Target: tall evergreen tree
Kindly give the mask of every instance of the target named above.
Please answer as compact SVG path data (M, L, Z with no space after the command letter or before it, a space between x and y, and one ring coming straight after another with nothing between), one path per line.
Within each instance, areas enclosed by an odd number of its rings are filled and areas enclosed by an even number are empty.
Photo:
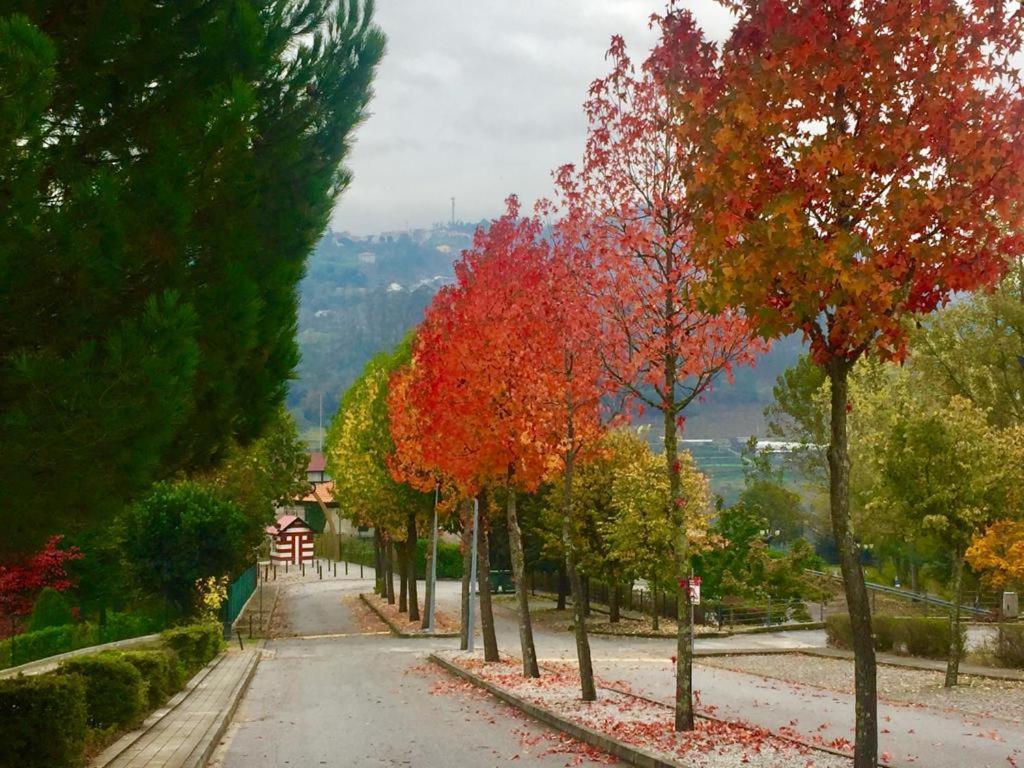
M102 520L159 478L216 465L228 445L257 438L283 399L287 379L296 364L296 288L308 253L324 229L334 201L350 180L343 162L354 129L364 116L385 38L372 23L372 0L177 0L173 2L0 0L0 500L5 533L0 549L25 549L54 531Z

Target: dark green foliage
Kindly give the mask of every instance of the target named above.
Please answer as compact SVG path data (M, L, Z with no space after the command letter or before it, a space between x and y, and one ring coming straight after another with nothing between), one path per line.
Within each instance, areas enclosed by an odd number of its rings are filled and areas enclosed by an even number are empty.
M160 650L137 650L120 652L116 651L105 652L103 655L122 659L136 668L147 685L148 709L155 709L162 705L170 696L181 688L184 680L176 652L168 647Z
M16 666L40 659L95 645L152 634L159 628L160 622L155 618L143 615L110 612L106 615L107 623L101 626L91 623L79 623L47 628L42 630L25 633L0 641L0 668Z
M85 684L83 679L77 676L41 675L0 680L0 765L21 768L75 768L81 764L87 735L87 713Z
M439 540L437 548L437 578L442 579L457 579L462 577L462 555L459 545ZM418 578L425 578L426 560L426 550L430 543L429 539L419 539L417 543L416 570Z
M55 627L50 627L39 631L24 633L0 642L0 667L16 666L94 644L96 636L94 626L83 624L72 624Z
M287 381L298 360L295 338L298 280L349 174L342 166L354 128L365 114L375 67L383 52L383 35L371 24L372 4L323 0L183 0L167 3L58 3L53 0L16 0L0 9L0 382L0 493L4 500L2 549L26 551L51 533L102 522L160 478L217 464L232 439L246 444L260 435L284 398Z
M196 580L233 573L252 558L247 536L250 521L234 503L224 501L206 486L193 482L157 484L149 495L125 511L123 518L125 534L122 549L133 569L136 583L145 589L161 595L183 612L193 607Z
M175 628L162 633L161 638L164 644L176 653L181 667L188 678L208 663L224 648L221 626L214 624L200 624Z
M1024 668L1024 624L1013 625L1005 624L1000 626L996 650L996 657L1003 665L1019 668Z
M72 623L73 619L71 608L65 596L59 592L49 587L42 591L36 601L30 623L30 628L33 632L52 627L58 627Z
M137 668L116 654L99 653L71 658L60 665L59 674L81 677L85 683L87 719L90 726L99 729L131 725L145 710L147 701L145 681Z
M926 658L943 659L948 657L950 637L950 621L945 618L874 616L872 620L876 651L894 653ZM826 627L827 641L830 646L847 649L851 648L852 636L849 617L844 614L826 616ZM963 648L966 640L966 625L961 625L960 647Z

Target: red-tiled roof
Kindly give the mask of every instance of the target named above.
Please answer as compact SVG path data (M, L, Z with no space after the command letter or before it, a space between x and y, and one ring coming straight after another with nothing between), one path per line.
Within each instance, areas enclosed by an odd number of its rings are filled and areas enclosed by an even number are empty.
M324 453L317 451L309 453L309 462L307 468L307 472L321 472L325 471L326 465Z
M316 503L321 502L327 505L335 503L333 494L334 486L333 481L325 481L327 482L313 484L312 490L301 500L304 502Z

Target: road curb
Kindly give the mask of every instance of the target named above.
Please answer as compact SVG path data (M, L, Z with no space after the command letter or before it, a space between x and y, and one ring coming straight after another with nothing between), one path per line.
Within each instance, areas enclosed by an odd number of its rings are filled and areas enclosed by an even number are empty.
M679 762L667 762L663 759L569 720L555 713L526 701L502 689L432 652L427 658L432 663L486 691L508 704L517 708L540 722L611 754L631 764L648 768L679 768L686 764ZM835 749L764 729L770 731L773 737L811 750L847 759L852 764L852 756ZM632 697L660 706L667 706L664 702L610 686L598 686L619 694ZM741 723L703 714L696 714L699 719L747 727ZM878 768L896 768L881 761L877 763Z
M822 621L789 625L761 626L718 633L695 633L695 639L722 639L739 636L799 631L819 630L826 628ZM608 637L659 639L676 639L676 634L649 631L632 633L624 633L607 631L588 624L588 633Z
M884 666L943 674L945 666L945 660L921 659L913 657L895 657L889 654L880 654L876 652L876 664ZM982 667L961 663L959 674L962 677L973 677L1014 682L1024 682L1024 671L1008 668ZM805 655L836 660L854 660L853 652L835 648L806 647L796 651Z
M412 633L402 630L367 597L365 593L360 593L359 596L361 601L376 614L381 621L388 627L391 633L399 637L410 639L451 638L460 636L458 632L422 632Z
M554 713L524 700L488 682L435 654L430 654L428 660L440 667L480 688L538 721L585 743L641 768L678 768L683 764L676 762L668 762L652 754L626 744L599 732L573 722Z

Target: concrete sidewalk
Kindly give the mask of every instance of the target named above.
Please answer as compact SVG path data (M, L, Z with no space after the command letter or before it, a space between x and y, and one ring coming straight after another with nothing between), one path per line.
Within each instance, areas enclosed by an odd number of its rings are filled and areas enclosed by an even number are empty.
M260 658L260 648L248 648L244 650L230 650L220 656L190 682L186 689L171 699L166 706L152 714L140 729L127 734L91 762L91 768L201 768L206 762L231 719L238 703L252 678Z

